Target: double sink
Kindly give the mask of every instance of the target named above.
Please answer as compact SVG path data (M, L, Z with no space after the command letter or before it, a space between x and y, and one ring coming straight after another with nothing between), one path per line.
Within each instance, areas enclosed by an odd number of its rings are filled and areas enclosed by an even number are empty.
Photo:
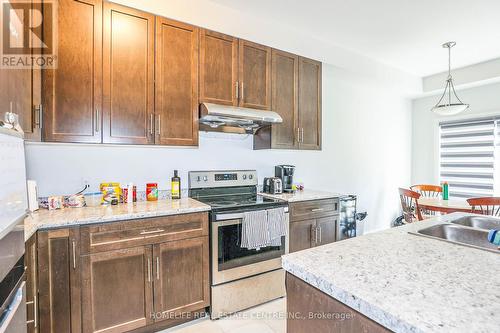
M472 247L497 253L500 253L500 248L488 241L488 231L492 229L500 229L500 219L483 216L465 216L448 222L451 224L440 224L409 233L416 235L423 236L456 244Z

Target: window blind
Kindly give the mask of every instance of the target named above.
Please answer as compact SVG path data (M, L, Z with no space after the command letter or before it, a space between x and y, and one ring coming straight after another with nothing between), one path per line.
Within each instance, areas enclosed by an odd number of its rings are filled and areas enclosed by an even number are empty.
M442 122L440 124L440 178L441 182L445 181L449 183L450 193L450 197L461 198L466 198L488 196L493 196L495 188L495 148L496 144L500 144L497 139L497 119L491 117L467 120Z

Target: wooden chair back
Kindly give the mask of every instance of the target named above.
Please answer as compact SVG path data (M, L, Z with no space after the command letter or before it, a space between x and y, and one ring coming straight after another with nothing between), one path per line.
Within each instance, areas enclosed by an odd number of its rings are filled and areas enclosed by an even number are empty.
M500 215L500 197L481 197L477 198L466 199L467 201L472 207L472 212L474 213L499 217Z
M442 187L438 185L431 185L424 184L420 185L414 185L410 187L411 190L421 194L422 197L433 198L437 198L442 196Z
M422 196L418 193L409 189L399 188L399 192L403 213L404 219L406 223L410 223L415 222L415 219L419 221L423 220L422 214L420 208L418 204L418 199Z

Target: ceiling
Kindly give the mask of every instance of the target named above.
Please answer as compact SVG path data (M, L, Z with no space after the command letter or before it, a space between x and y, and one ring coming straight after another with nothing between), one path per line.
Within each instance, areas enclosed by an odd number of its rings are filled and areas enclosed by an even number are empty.
M418 76L426 76L447 70L447 52L440 47L442 43L452 40L458 42L452 53L452 67L461 67L500 57L500 0L306 0L212 0L212 1L231 8L266 17L271 20L278 20L280 24L287 25L306 32L324 41L368 57L390 66Z

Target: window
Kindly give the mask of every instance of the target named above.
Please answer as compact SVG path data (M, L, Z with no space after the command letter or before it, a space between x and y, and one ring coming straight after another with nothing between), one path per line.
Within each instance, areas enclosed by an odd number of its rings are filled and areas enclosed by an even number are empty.
M440 182L449 182L450 198L466 198L488 196L494 196L500 189L500 167L500 162L495 157L500 155L496 151L500 146L500 134L497 129L500 122L500 117L491 117L466 120L442 122L439 124L440 132Z

